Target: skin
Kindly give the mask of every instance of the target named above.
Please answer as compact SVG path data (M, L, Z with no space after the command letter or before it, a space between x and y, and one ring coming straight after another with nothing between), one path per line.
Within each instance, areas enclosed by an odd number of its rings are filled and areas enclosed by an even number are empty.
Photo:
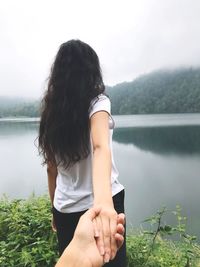
M100 237L97 242L101 255L104 255L104 262L109 262L109 260L114 258L117 250L115 239L114 237L116 232L117 218L117 214L114 208L112 197L111 180L110 181L111 173L111 152L109 142L109 114L103 110L98 112L94 113L90 120L91 124L91 134L93 149L93 165L92 167L93 181L94 203L94 207L98 206L102 207L100 214L96 217L96 224L100 232ZM103 191L103 197L101 196Z
M114 208L112 197L111 182L110 178L111 176L111 152L109 142L109 114L105 111L98 111L91 116L90 122L93 156L92 169L94 201L94 207L102 207L98 215L93 222L93 226L98 236L96 240L98 248L100 253L103 257L104 263L108 262L115 257L117 251L117 247L116 243L115 238L117 223L117 214ZM48 163L47 167L48 181L49 193L52 205L53 205L54 194L56 186L57 169L56 165L52 163ZM56 231L54 222L52 219L52 229ZM103 191L103 197L101 196Z
M104 261L103 256L100 255L96 243L94 224L93 223L95 219L101 212L101 208L92 208L85 213L85 214L81 216L72 240L61 256L55 267L66 267L64 266L73 267L99 267L103 265ZM124 240L123 236L124 232L124 226L123 228L125 218L123 214L118 215L116 232L115 237L117 248L120 248Z
M56 185L56 180L58 172L57 171L57 166L54 164L50 162L48 162L47 167L48 184L49 195L50 197L52 207L53 205L54 196ZM56 227L53 219L53 215L52 218L52 229L55 233L56 231Z

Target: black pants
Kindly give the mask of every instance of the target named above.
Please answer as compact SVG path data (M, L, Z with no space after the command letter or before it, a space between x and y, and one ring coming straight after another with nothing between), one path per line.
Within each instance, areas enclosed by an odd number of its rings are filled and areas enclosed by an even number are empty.
M85 212L86 211L71 213L62 213L53 208L53 213L55 224L57 229L57 233L59 248L59 250L60 256L64 250L73 238L74 232L78 223L79 219ZM104 266L109 267L126 267L126 243L125 241L123 245L119 250L115 258L115 259L104 265ZM114 207L117 213L124 213L124 190L122 190L122 191L115 195L113 198Z

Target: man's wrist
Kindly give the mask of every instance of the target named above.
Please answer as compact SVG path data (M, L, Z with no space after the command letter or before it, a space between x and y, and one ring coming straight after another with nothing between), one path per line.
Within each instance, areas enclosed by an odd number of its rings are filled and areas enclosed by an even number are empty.
M60 259L61 261L63 261L59 263L62 265L55 265L57 266L55 267L59 267L63 266L62 264L62 262L66 262L64 266L70 267L93 267L87 259L85 259L85 255L83 255L82 251L79 250L77 244L72 240L71 242L65 250L62 255Z

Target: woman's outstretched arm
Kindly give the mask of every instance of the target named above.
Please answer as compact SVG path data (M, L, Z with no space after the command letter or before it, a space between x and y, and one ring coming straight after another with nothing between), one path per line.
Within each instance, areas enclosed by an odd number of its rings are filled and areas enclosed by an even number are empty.
M116 243L114 237L116 232L117 218L117 214L115 210L113 205L111 183L111 153L109 141L110 141L109 130L109 114L105 111L98 111L92 115L91 120L91 133L93 152L93 159L92 168L93 182L94 202L94 206L101 206L102 209L99 215L96 219L97 228L100 230L100 237L98 242L98 246L101 253L104 257L104 261L107 262L115 256L117 249Z

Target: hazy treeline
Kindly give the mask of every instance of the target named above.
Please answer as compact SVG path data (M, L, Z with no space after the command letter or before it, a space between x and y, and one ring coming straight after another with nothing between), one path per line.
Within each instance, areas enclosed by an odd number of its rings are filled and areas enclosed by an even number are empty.
M112 102L112 114L143 114L166 113L185 113L200 112L200 68L181 68L183 69L169 70L163 70L155 71L149 74L140 77L131 82L125 82L109 88L107 90Z
M200 112L200 68L180 68L182 69L168 70L161 70L155 71L149 74L143 75L130 82L126 82L110 87L107 86L106 91L110 97L112 104L112 114L143 114L166 113L191 113ZM39 111L40 101L32 100L33 101L20 98L17 99L5 97L0 97L0 117L18 116L37 117L39 116Z
M20 117L24 117L22 116L29 117L39 117L39 111L40 101L31 99L20 98L0 97L0 117L14 117L12 116Z

